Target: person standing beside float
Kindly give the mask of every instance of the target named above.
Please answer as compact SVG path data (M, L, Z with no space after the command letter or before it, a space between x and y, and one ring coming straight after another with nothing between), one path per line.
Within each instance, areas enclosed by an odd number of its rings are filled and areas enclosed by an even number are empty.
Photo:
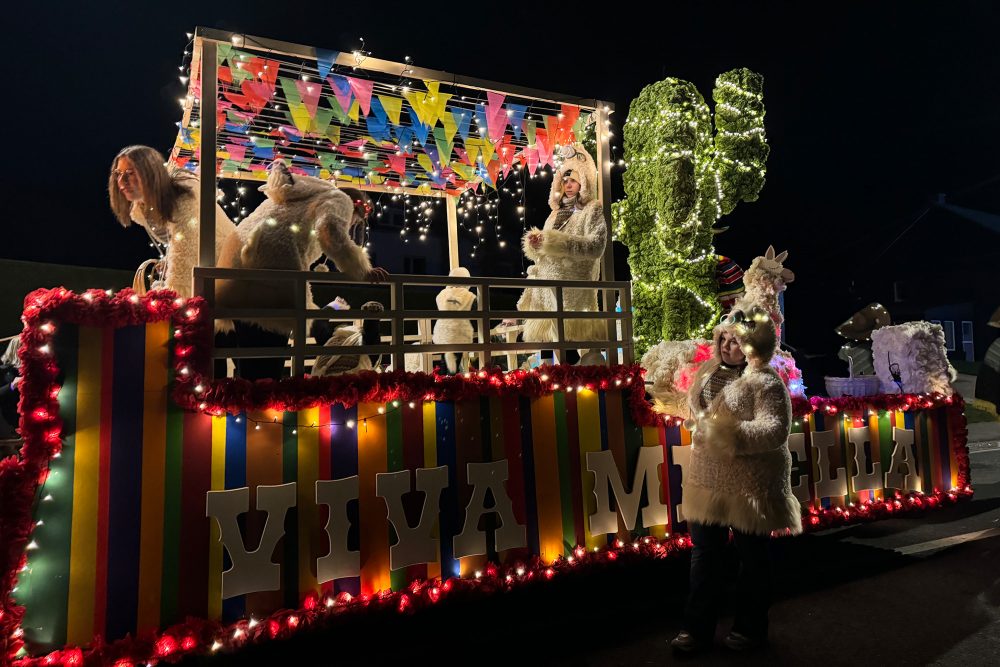
M199 178L192 173L179 169L169 169L162 154L149 146L133 145L122 149L114 159L108 181L109 204L115 217L124 228L135 222L146 230L152 242L164 255L158 269L162 279L154 282L154 286L172 290L185 299L193 296L193 270L199 262ZM216 203L216 258L220 256L225 241L235 230L235 226L220 206Z
M522 239L524 255L535 263L528 270L528 279L570 280L593 281L599 279L601 262L606 247L607 227L601 202L597 197L598 172L593 160L582 145L578 143L561 148L562 163L553 179L549 200L551 211L542 229L531 228ZM605 321L598 319L566 319L564 329L566 340L575 341L605 340L607 336ZM548 287L526 288L516 305L519 311L556 311L556 289ZM552 343L557 340L556 322L552 319L530 319L525 322L523 336L525 342ZM564 289L564 311L598 311L597 289ZM583 363L603 363L603 357L596 351L584 357ZM574 363L580 359L577 350L568 350L563 362ZM551 357L551 351L543 349L543 357Z
M734 651L752 648L766 643L771 589L770 534L775 531L801 532L801 507L791 490L791 458L787 443L791 419L791 400L783 382L769 364L778 346L774 322L762 308L738 303L713 332L714 358L702 364L688 393L692 447L683 485L683 511L693 543L689 595L684 611L683 629L670 643L675 650L694 653L712 645L723 594L725 551L731 530L741 565L733 626L723 643Z

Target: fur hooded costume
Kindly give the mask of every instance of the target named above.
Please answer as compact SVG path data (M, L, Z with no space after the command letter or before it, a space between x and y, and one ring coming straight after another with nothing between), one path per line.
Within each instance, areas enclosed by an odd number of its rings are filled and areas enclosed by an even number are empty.
M598 280L600 273L600 262L606 247L607 229L601 202L597 198L598 173L593 160L580 143L562 148L563 162L553 180L549 201L552 211L541 230L532 227L522 240L523 253L536 264L529 268L528 278L564 280ZM604 340L607 335L604 321L598 319L580 320L567 319L565 323L565 335L569 341ZM521 311L556 311L556 297L554 288L526 288L516 306ZM570 311L597 311L597 292L593 289L565 289L564 294L564 309ZM555 320L529 320L525 322L523 340L527 342L550 342L558 339ZM581 185L572 215L560 221L563 179L572 178ZM529 237L541 233L541 246L536 249L530 246Z
M307 271L311 263L324 253L348 279L363 280L372 268L366 251L351 239L349 232L354 212L354 201L330 182L314 177L291 174L281 160L273 162L267 184L259 188L268 197L240 224L225 245L218 265L225 268L272 269ZM237 281L219 281L217 292L217 307L295 308L295 295L291 283L241 280ZM284 334L291 328L288 320L254 320L264 329ZM220 322L220 329L229 327Z
M779 376L769 365L778 344L774 322L764 310L740 301L713 333L714 358L704 363L695 377L689 393L689 408L694 418L687 423L693 430L690 464L683 477L683 513L687 519L704 524L730 526L745 533L768 534L772 531L787 529L796 534L801 532L801 505L792 493L790 482L791 458L787 444L791 418L791 404L788 392ZM727 330L736 335L748 360L741 375L724 386L706 408L701 405L702 392L712 375L721 366L720 339Z
M189 298L193 296L193 270L199 263L200 181L195 175L179 170L172 175L175 182L186 191L175 202L172 219L162 224L156 224L146 216L141 202L133 202L129 218L146 229L150 236L159 243L166 244L166 274L162 287L176 291L180 297ZM216 257L221 258L225 244L237 227L216 202Z
M434 325L432 335L432 343L437 344L472 343L474 339L474 329L470 320L458 319L438 319ZM437 296L436 301L438 309L444 311L465 311L470 310L477 297L468 287L450 285L441 290ZM453 374L458 372L459 368L456 352L445 352L444 357L448 371ZM469 271L463 267L456 267L450 271L449 277L470 277Z

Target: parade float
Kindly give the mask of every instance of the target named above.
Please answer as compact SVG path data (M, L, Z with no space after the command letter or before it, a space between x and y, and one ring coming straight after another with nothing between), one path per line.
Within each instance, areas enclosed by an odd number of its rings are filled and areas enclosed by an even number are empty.
M707 352L703 341L719 311L712 286L718 260L711 243L718 217L761 190L766 152L759 76L740 70L719 77L715 118L691 84L670 80L645 93L628 118L653 134L626 136L626 160L638 176L614 214L619 233L645 268L631 283L614 281L613 253L604 253L603 280L590 283L467 276L391 276L384 311L342 310L345 321L377 317L390 332L378 345L353 349L385 355L376 371L309 377L311 359L352 349L309 344L307 322L323 317L305 301L309 283L349 283L335 274L214 269L215 178L201 179L203 260L195 272L198 296L186 300L169 291L39 290L26 297L22 340L21 454L0 462L0 646L4 660L29 665L141 665L239 648L321 626L331 616L382 608L414 613L456 593L490 595L562 576L577 568L669 557L690 549L683 513L683 477L692 436L672 406ZM200 28L193 41L189 88L172 163L200 173L198 156L215 153L219 178L266 181L268 163L281 156L293 175L313 176L396 196L442 200L447 210L450 267L458 268L458 235L465 212L487 216L476 203L509 177L531 178L557 166L559 146L579 140L595 149L606 220L611 216L608 104L376 60L364 52L340 53ZM971 496L963 400L939 380L914 390L928 361L879 395L806 398L791 357L778 359L793 397L792 482L807 531L932 510ZM255 381L215 375L214 360L267 353L257 349L223 350L212 343L218 319L284 317L292 333L288 355L292 377ZM559 350L601 348L607 364L523 367L518 356L539 346L512 338L501 321L555 316ZM215 281L241 279L286 281L298 296L297 307L277 313L216 306ZM563 290L585 286L600 290L600 311L572 314L607 323L607 340L581 343L564 338ZM780 323L777 295L792 276L772 250L748 269L745 282ZM405 307L410 291L468 289L477 296L470 309L431 311ZM499 307L495 293L551 286L559 304L555 314ZM472 354L478 362L454 374L406 371L408 356L430 357L449 352ZM476 324L473 342L436 343L426 322L452 319ZM901 332L882 339L902 360L913 337ZM672 190L641 180L662 168L676 171ZM657 131L675 142L656 149Z

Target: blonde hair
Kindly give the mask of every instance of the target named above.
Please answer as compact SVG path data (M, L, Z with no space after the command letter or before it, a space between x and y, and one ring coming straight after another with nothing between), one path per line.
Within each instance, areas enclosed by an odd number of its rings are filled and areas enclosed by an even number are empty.
M110 206L115 217L124 228L132 224L131 214L132 204L120 191L115 174L120 158L126 158L131 162L139 181L141 201L146 210L146 218L152 222L163 224L171 220L178 199L183 196L189 196L191 191L179 185L179 180L191 177L182 171L172 173L166 168L164 156L154 148L141 145L132 145L124 148L117 154L112 163L108 180L108 192Z

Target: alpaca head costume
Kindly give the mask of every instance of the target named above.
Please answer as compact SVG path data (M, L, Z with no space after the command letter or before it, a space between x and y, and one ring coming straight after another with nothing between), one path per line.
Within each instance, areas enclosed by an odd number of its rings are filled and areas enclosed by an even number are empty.
M473 342L474 332L471 321L462 319L439 319L434 324L432 336L432 342L436 344L469 343ZM477 296L465 286L457 286L453 285L443 288L436 297L437 309L444 311L466 311L470 310ZM458 355L454 352L446 352L444 356L448 371L453 374L459 371ZM463 267L457 267L450 270L449 277L470 277L469 271Z
M557 174L553 179L549 197L549 202L551 210L559 210L563 194L563 182L570 178L580 183L580 189L578 197L580 207L584 206L597 198L598 182L598 174L596 166L592 158L582 144L576 143L561 147L559 155L561 159Z
M740 301L754 303L765 309L774 320L779 336L783 319L778 302L778 294L786 289L787 285L795 280L794 273L782 265L788 256L787 250L776 255L774 246L769 246L765 254L754 259L743 277L745 292Z

